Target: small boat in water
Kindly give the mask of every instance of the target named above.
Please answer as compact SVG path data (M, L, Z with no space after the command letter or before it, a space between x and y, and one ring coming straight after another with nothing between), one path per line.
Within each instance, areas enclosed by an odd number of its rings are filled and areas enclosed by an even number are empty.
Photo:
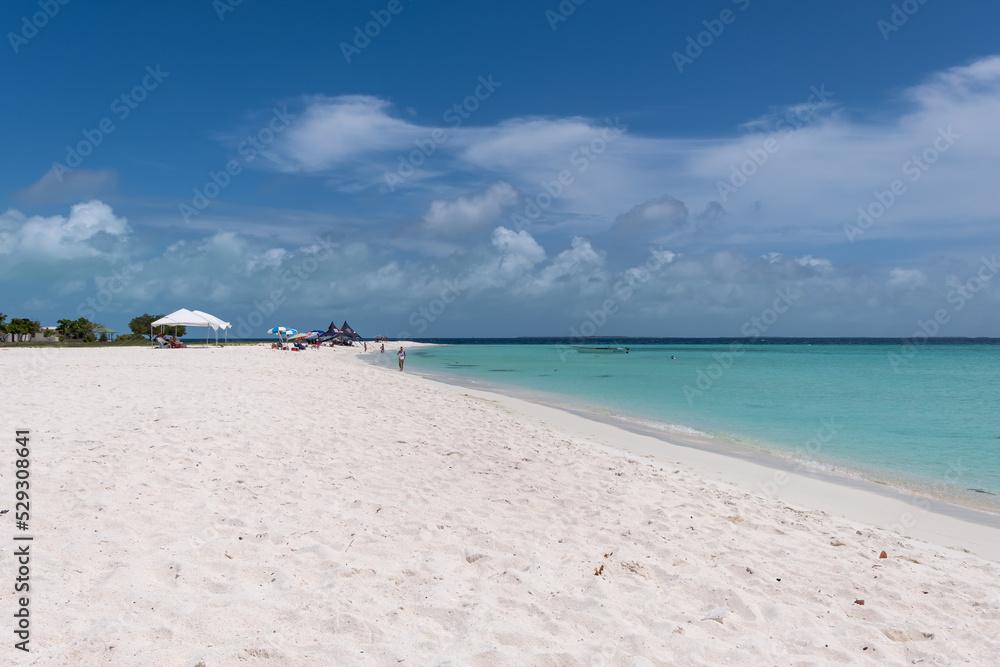
M620 353L629 354L629 348L625 347L595 347L573 346L578 353L586 353L605 354Z

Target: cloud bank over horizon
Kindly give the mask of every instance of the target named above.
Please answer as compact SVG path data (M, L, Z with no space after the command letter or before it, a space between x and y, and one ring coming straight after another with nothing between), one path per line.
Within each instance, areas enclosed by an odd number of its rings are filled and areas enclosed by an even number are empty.
M779 295L791 289L797 298L766 336L907 336L941 308L952 316L942 335L997 335L1000 315L995 266L998 203L992 166L1000 149L1000 57L994 56L934 73L893 97L894 112L865 115L838 102L837 91L818 86L803 91L802 101L745 121L727 137L648 136L629 129L627 118L515 117L488 124L416 122L378 95L305 96L287 103L293 120L246 169L265 182L315 190L338 199L337 214L230 202L226 191L190 224L161 201L138 206L120 195L114 170L79 170L65 186L47 174L22 191L24 204L65 201L68 192L113 191L45 216L12 208L0 215L2 280L21 286L33 275L32 289L3 307L19 317L74 317L121 272L113 298L96 313L96 320L121 327L135 314L190 306L245 323L253 337L278 323L312 328L346 316L366 335L459 336L568 335L612 301L616 312L595 330L598 335L735 336ZM220 135L223 150L235 151L242 129Z

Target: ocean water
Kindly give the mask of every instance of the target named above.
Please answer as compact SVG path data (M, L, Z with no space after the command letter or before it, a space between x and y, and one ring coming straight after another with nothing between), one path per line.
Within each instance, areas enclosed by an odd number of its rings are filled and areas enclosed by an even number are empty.
M406 371L444 375L484 388L505 390L661 430L668 439L702 433L735 446L759 450L837 474L867 479L979 509L1000 513L1000 340L914 346L897 341L780 344L735 342L690 343L626 341L630 354L588 354L560 344L453 344L409 350Z

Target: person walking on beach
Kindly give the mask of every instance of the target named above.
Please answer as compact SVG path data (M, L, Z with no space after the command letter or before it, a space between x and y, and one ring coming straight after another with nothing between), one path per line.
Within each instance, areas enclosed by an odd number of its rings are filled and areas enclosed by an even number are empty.
M384 353L385 349L384 343L381 344L380 353Z
M405 358L405 353L402 346L400 347L397 354L399 363L399 370L402 371L404 366Z

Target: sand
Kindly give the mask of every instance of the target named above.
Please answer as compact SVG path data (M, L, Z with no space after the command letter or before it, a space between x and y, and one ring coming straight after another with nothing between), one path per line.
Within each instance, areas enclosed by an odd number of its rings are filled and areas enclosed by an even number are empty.
M817 488L812 506L808 489L794 480L780 486L795 502L753 490L776 473L725 457L670 445L553 409L428 380L394 368L370 366L345 348L282 353L261 346L217 349L1 349L3 449L0 478L0 550L2 654L18 664L225 665L634 665L993 664L1000 653L1000 565L989 557L1000 531L923 513L915 526L941 538L927 542L889 529L898 510L870 526L851 514L888 501L883 496L845 487ZM14 535L31 534L31 653L14 650ZM31 429L31 522L26 534L14 529L14 429Z

